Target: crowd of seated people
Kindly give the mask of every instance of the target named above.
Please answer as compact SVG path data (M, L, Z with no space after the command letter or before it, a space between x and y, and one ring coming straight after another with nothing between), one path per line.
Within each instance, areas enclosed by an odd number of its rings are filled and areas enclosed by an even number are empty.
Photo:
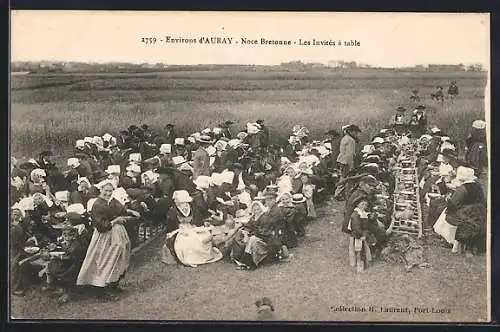
M40 262L38 274L46 277L43 289L56 291L62 304L67 302L76 286L94 286L103 299L115 299L121 291L120 282L128 269L132 249L138 245L139 228L146 225L164 228L167 234L162 252L164 262L194 266L214 262L226 257L241 267L251 269L267 261L286 259L289 255L288 249L297 245L300 237L304 236L307 221L317 217L315 204L333 191L336 178L332 170L331 133L325 141L310 141L308 129L295 125L287 147L269 143L269 131L262 120L247 124L245 129L233 135L230 120L215 128L208 128L185 137L177 137L172 124L166 125L164 133L156 133L147 126L131 126L115 137L109 133L77 140L64 168L57 168L52 151L43 151L37 159L20 162L11 157L11 191L12 213L11 261L13 294L23 295L29 281L25 276L33 265L28 263L33 261Z
M11 157L11 277L13 294L22 295L28 285L27 275L34 257L44 262L37 274L46 276L44 289L56 291L60 303L68 302L76 286L94 286L103 299L116 299L122 290L120 284L129 266L132 249L138 246L139 229L145 225L163 228L166 233L161 251L163 263L194 267L227 259L239 269L252 270L266 263L288 260L293 249L306 234L308 222L318 217L317 205L331 196L346 202L341 231L348 234L355 253L369 253L367 260L380 255L390 238L395 180L393 170L400 155L412 152L417 158L420 195L425 209L424 226L443 236L455 252L479 253L485 250L486 203L481 186L476 180L483 170L485 151L485 121L474 121L472 134L466 141L468 149L466 160L459 159L456 144L436 127L427 130L423 106L415 110L415 121L405 125L397 121L391 128L383 129L358 153L358 134L361 130L355 125L343 126L341 134L331 129L321 141L311 140L308 128L295 125L285 147L270 143L269 130L262 120L246 124L245 129L233 134L231 121L182 137L176 136L174 125L168 124L162 133L156 133L146 125L130 127L115 137L109 133L77 140L64 170L57 167L51 151L43 151L37 159L20 162ZM405 110L398 107L398 114Z
M435 126L429 130L424 127L412 130L411 125L396 120L390 128L383 129L372 139L372 143L362 147L356 166L338 182L335 197L340 200L345 200L345 210L342 230L349 235L355 253L370 251L368 261L381 252L387 245L392 232L391 225L394 218L394 197L395 181L394 172L397 162L405 156L415 156L418 176L419 197L422 213L422 227L426 234L432 233L440 236L450 244L453 253L464 253L468 256L486 251L486 201L484 191L477 177L481 175L486 164L486 122L477 119L472 125L471 134L466 140L467 152L465 158L459 156L457 144ZM351 265L356 266L362 271L355 259L351 257ZM398 107L396 118L406 109ZM420 107L415 110L415 115L425 108Z

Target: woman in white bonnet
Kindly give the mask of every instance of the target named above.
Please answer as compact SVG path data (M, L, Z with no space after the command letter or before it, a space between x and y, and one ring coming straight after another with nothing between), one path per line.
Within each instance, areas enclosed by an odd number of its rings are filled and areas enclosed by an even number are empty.
M95 229L77 280L77 285L90 285L101 288L104 292L104 296L112 300L116 299L113 293L120 290L119 283L124 276L129 266L131 251L131 243L128 234L124 225L127 221L128 214L134 217L139 217L137 212L129 210L116 199L112 197L115 187L112 181L108 180L104 180L97 185L100 191L100 195L95 201L92 206L90 212Z
M448 201L446 208L434 226L434 230L445 238L449 242L453 244L453 252L459 253L465 250L467 254L484 252L486 245L486 201L483 189L474 176L474 169L461 166L457 170L456 181L458 185Z
M466 160L469 165L474 169L476 176L480 176L483 172L483 168L487 165L487 155L486 126L486 122L482 120L475 120L472 126L471 133L466 140Z
M223 255L219 250L212 245L212 236L208 228L203 227L203 220L192 199L188 192L184 190L174 191L173 197L174 205L169 212L167 219L170 226L167 229L171 230L167 236L166 242L163 250L167 251L181 263L185 265L194 267L201 264L205 264L217 261L221 259Z

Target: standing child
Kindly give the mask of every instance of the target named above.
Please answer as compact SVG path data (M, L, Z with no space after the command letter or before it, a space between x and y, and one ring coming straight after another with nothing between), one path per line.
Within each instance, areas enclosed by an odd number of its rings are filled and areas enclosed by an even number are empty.
M369 221L368 218L368 201L363 199L358 202L351 216L348 226L350 236L349 249L350 266L356 266L358 272L363 272L365 265L365 261L371 261L371 253L369 248L366 244L368 232L367 231ZM364 251L365 257L361 257Z

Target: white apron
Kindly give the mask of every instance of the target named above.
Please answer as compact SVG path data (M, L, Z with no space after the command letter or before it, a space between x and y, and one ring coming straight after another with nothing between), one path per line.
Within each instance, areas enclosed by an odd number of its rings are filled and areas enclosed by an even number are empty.
M435 223L433 228L435 232L443 237L448 243L453 244L455 243L455 236L457 228L457 227L450 224L446 221L446 213L447 209L445 208Z
M120 224L114 224L111 230L104 233L100 233L95 229L84 260L77 279L77 285L90 285L98 287L105 287L111 283L119 281L119 279L125 272L129 266L131 250L131 244L126 230L124 226Z
M174 243L174 249L179 261L186 265L194 267L198 265L216 262L223 258L222 253L215 247L213 247L212 240L212 235L209 230L202 227L193 227L182 225L180 225L178 233Z

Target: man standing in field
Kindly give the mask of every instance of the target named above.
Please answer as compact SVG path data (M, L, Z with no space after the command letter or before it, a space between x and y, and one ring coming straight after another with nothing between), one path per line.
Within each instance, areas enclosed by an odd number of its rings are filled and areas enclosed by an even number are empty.
M194 152L193 157L193 176L192 178L194 182L200 175L210 176L210 158L208 153L206 149L210 143L211 137L206 135L201 135L197 140L199 145L198 149Z
M355 166L354 164L356 151L356 145L358 140L358 136L361 131L357 125L349 125L345 130L346 133L343 137L340 142L340 148L339 154L336 161L341 172L341 177L345 178L347 175Z

